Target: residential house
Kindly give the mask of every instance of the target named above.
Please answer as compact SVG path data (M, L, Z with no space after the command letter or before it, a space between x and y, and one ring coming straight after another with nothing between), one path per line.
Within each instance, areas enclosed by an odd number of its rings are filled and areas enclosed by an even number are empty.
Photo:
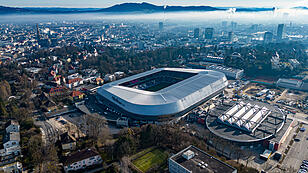
M82 84L83 84L83 80L80 78L75 78L73 79L69 79L66 85L68 88L73 89L71 88L76 87Z
M104 81L102 78L98 77L99 78L95 78L97 79L95 80L97 85L101 85L105 82Z
M81 170L81 169L85 169L90 166L97 165L102 163L102 159L98 152L93 148L88 148L90 149L86 149L75 152L66 157L64 161L64 170L65 172Z
M49 112L53 111L57 109L57 106L55 102L51 100L46 101L44 104L41 105L45 106L46 110Z
M115 72L114 75L115 75L117 79L123 78L125 75L125 73L123 72L117 71L119 72Z
M58 87L56 87L48 88L47 91L48 95L51 96L56 96L63 95L65 92L66 88L62 86Z
M56 71L51 70L48 75L48 79L49 81L53 80L56 76Z
M104 80L108 82L111 82L116 80L116 76L115 75L107 74L106 73Z
M12 120L8 121L5 125L5 127L6 133L15 132L19 132L20 128L20 127L19 123L15 120Z
M63 150L75 150L76 146L76 139L72 136L66 132L67 133L62 133L64 134L60 135L61 142L61 146Z
M3 143L4 149L16 146L18 146L20 141L20 136L19 132L9 132L8 134L7 132L4 138Z
M71 98L70 96L71 100L75 101L79 101L84 99L85 94L80 91L73 91L71 94Z
M50 98L46 93L42 93L39 97L39 102L42 107L42 108L46 108L47 112L48 110L49 112L54 110L58 108L57 107L56 103L52 100Z
M5 134L3 140L3 149L0 150L1 161L0 164L9 163L11 163L12 159L16 156L20 155L21 151L20 144L19 146L20 140L20 132L19 134L20 127L18 122L14 120L9 120L5 125ZM10 162L6 161L9 160Z
M18 162L14 162L14 163L7 164L0 166L0 171L14 173L22 172L22 163Z

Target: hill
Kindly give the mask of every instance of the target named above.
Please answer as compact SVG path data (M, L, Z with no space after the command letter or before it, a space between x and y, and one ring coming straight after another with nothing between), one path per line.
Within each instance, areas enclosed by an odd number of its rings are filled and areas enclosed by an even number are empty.
M197 11L199 12L204 11L225 11L232 7L222 7L200 6L159 6L148 3L142 2L144 3L127 3L119 4L106 8L67 8L47 7L49 8L44 7L38 8L39 7L24 8L20 8L8 7L0 6L0 14L11 14L15 13L17 14L21 13L40 14L48 14L71 13L146 13L169 12L174 12ZM236 8L238 12L249 12L270 11L274 8Z

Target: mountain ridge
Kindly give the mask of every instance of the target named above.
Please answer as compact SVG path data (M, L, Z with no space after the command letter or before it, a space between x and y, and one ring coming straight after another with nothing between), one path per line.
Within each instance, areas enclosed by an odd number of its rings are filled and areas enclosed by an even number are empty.
M108 13L146 13L169 12L185 12L194 11L198 12L207 11L226 11L230 9L229 7L223 7L201 6L159 6L144 2L142 3L127 3L117 4L113 6L105 8L73 8L51 7L10 7L0 6L0 14L26 13L35 14L42 14L46 13L51 14L56 13L54 14L61 13L103 13L101 12ZM236 9L237 12L252 12L267 11L271 11L275 8L247 8L241 7Z

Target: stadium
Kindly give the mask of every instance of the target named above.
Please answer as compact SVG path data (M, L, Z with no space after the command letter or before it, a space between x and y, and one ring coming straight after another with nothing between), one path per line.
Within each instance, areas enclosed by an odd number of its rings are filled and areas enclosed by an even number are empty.
M262 144L269 149L273 149L277 150L279 148L280 144L284 142L290 131L293 120L288 118L279 108L266 103L248 100L243 101L222 103L221 105L217 105L209 114L206 119L206 125L209 130L215 135L227 140L238 143L250 145L253 144Z
M224 74L220 72L214 71L195 69L167 68L159 68L135 75L116 81L104 85L97 90L98 99L103 102L107 106L113 108L125 115L135 120L158 121L166 121L182 115L207 100L223 91L223 89L227 86L228 82Z

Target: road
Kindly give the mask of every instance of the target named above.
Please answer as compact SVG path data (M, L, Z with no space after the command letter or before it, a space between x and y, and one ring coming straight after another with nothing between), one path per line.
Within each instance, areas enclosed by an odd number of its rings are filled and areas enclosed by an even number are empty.
M99 103L98 102L95 97L94 95L88 95L88 98L85 103L87 107L91 113L97 113L103 116L108 120L113 120L113 121L117 120L120 116L120 115L116 113L109 109L107 111L107 107Z
M281 94L281 95L274 100L273 103L276 103L277 101L283 99L281 98L285 98L285 96L288 91L288 89L285 89Z
M59 135L57 131L53 128L51 124L50 125L47 121L43 120L45 121L35 121L35 125L39 126L43 131L43 133L45 137L42 138L44 138L43 141L47 142L45 143L46 145L53 144L57 141Z

